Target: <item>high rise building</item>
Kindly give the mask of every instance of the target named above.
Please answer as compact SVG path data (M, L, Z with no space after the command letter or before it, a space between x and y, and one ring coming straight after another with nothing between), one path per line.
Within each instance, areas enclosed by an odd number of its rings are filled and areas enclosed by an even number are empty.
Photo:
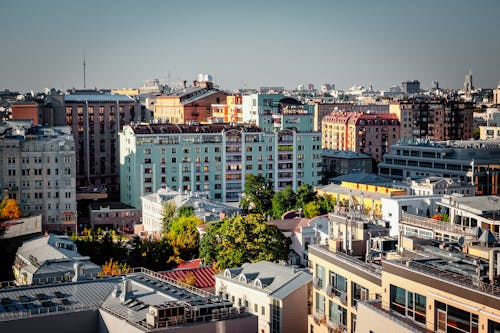
M4 189L9 197L17 200L21 209L24 214L42 214L43 230L64 231L76 231L76 221L75 156L75 144L69 128L55 128L31 127L32 121L9 121L3 128L5 134L0 140L0 187Z
M402 92L405 94L416 94L420 93L420 83L418 80L414 80L412 81L406 81L402 82Z
M295 190L302 184L317 185L321 179L321 135L317 132L303 132L292 129L277 130L273 132L265 132L255 125L223 123L219 124L158 124L126 126L120 136L120 169L121 202L140 208L140 197L166 187L181 191L208 191L211 195L210 199L221 201L237 201L244 188L247 174L260 174L272 182L275 190L280 190L289 185Z
M395 114L401 123L401 138L425 138L436 141L469 139L472 137L473 115L473 104L468 102L440 99L408 99L399 101L391 102L389 106L389 112Z
M139 122L141 118L140 108L137 102L129 96L92 93L84 94L70 94L64 96L67 123L72 129L76 150L77 187L99 188L106 189L108 193L117 196L119 192L119 164L118 133L124 125L134 121Z

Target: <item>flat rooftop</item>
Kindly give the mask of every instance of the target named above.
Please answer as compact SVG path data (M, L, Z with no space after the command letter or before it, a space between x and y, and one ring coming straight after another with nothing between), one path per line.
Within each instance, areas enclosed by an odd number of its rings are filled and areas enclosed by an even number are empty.
M490 212L500 212L500 196L492 195L482 196L466 197L452 196L446 196L441 200L440 204L447 207L454 207L464 209L472 212L479 215L484 214Z

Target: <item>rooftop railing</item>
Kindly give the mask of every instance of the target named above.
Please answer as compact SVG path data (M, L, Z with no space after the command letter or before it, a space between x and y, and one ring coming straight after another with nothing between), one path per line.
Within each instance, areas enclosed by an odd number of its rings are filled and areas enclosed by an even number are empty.
M456 273L455 273L434 267L413 260L407 261L403 260L400 262L396 261L386 262L385 263L396 265L428 275L433 278L443 279L449 283L457 285L496 297L500 298L500 287L475 279Z

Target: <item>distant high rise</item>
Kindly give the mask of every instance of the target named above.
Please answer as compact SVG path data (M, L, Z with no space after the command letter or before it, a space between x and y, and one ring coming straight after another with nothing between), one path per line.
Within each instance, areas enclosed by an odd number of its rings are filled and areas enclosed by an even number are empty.
M412 81L406 81L402 82L402 92L405 94L416 94L420 92L420 83L418 80L414 80Z
M439 82L437 80L433 80L435 81L432 81L432 89L438 90L439 88Z

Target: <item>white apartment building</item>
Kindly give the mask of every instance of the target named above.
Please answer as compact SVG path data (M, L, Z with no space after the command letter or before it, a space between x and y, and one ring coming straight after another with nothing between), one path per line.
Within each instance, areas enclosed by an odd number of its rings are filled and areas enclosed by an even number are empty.
M65 127L55 128L33 127L31 121L22 121L10 121L0 127L0 131L4 134L0 139L0 187L5 194L18 201L20 208L25 215L31 215L42 214L43 230L62 231L76 230L76 206L75 149L74 141L69 128Z
M300 271L293 267L265 261L261 261L256 263L246 264L238 268L227 269L215 276L217 293L230 301L236 306L245 306L248 312L258 316L258 333L297 332L307 332L308 298L308 292L312 279L312 275L304 271Z

